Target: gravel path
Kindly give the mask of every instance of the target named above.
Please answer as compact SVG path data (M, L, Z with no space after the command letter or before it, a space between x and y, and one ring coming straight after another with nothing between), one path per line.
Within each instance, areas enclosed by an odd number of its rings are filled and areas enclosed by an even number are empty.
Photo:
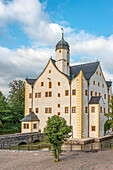
M90 170L109 170L113 169L113 150L108 150L106 151L100 151L95 153L91 152L63 152L60 157L60 159L63 161L58 162L54 162L54 160L53 156L51 152L35 152L29 151L31 152L26 151L22 152L23 151L0 151L0 170Z

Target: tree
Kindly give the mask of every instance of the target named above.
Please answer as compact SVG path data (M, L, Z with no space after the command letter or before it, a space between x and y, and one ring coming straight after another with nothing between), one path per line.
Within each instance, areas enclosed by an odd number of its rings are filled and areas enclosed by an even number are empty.
M111 100L109 102L109 112L107 113L105 113L105 117L106 115L109 119L110 117L110 119L106 121L104 128L105 128L105 131L109 130L111 127L113 130L113 96L111 96Z
M64 142L65 141L72 136L69 134L71 131L72 127L67 125L66 122L67 121L63 118L55 115L50 118L50 116L47 121L47 125L44 129L44 133L46 136L45 138L47 142L49 142L51 145L53 150L53 154L54 156L57 160L58 162L59 160L59 154L62 152L61 147Z
M10 89L8 98L11 109L12 115L12 124L15 123L19 123L22 118L23 118L24 114L24 107L25 91L24 82L21 80L15 80L12 82L10 82L9 87Z

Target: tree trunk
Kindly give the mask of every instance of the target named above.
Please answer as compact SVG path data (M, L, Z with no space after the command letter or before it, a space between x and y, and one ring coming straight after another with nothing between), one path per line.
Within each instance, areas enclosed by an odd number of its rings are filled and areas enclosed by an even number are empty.
M56 149L57 161L59 161L59 155L58 148Z

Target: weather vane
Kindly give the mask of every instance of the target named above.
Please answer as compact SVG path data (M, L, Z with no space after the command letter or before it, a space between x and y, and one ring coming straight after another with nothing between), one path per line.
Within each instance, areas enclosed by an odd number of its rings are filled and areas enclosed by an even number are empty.
M62 33L62 38L63 40L64 31L63 27L62 29L61 27Z

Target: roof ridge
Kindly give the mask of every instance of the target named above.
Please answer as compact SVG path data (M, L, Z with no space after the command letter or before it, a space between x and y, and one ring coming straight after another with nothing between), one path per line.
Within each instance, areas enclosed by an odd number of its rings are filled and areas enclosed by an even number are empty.
M97 62L93 62L81 64L71 66L69 67L79 66L91 64L98 63L100 63L100 61L95 61Z

